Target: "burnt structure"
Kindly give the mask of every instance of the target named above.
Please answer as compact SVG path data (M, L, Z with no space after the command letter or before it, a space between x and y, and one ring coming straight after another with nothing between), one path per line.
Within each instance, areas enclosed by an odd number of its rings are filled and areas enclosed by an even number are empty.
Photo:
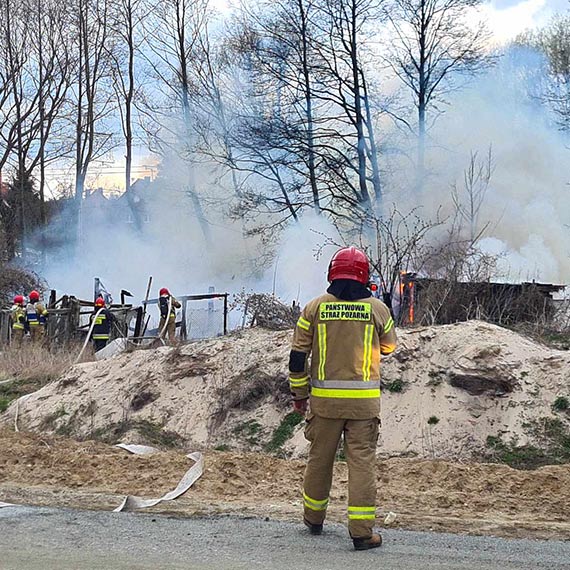
M201 295L184 295L177 297L183 306L176 321L179 339L183 341L228 334L228 293L211 293ZM65 295L56 300L56 292L52 290L47 304L48 314L46 324L46 346L63 345L84 340L89 328L89 317L94 311L94 302L80 299L73 296ZM124 293L129 293L123 290L121 294L123 303L107 305L116 319L111 331L111 340L118 338L127 338L137 344L142 340L156 339L159 333L158 328L148 329L150 317L147 311L148 308L158 304L158 299L147 299L142 307L124 303ZM0 308L0 347L11 344L11 323L10 308Z
M399 321L401 325L412 325L445 324L476 319L502 325L510 325L527 322L534 323L540 322L547 323L551 321L555 312L553 294L564 290L565 286L561 285L527 282L517 284L488 282L479 283L450 281L418 277L415 273L406 273L401 276Z

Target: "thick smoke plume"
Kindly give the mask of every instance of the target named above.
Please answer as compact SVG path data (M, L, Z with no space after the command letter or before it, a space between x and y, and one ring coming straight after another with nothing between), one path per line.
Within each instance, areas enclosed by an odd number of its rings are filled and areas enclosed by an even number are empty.
M454 183L460 185L472 151L484 154L492 147L494 171L479 217L479 226L489 225L479 245L484 251L501 256L497 276L509 280L539 279L543 281L566 282L570 280L568 213L570 209L568 136L559 130L537 92L547 75L545 62L534 53L518 50L507 53L494 68L462 90L451 94L429 133L428 174L423 194L420 198L412 188L409 162L389 156L382 157L382 167L386 175L386 204L396 203L401 212L419 206L423 216L432 217L440 206L447 217L453 214L451 188ZM83 219L83 233L78 252L63 248L51 253L45 276L52 288L89 298L92 294L92 277L100 277L117 299L120 288L131 290L137 302L143 298L149 274L154 278L152 295L156 296L158 287L167 286L176 294L205 293L211 285L218 291L238 292L243 288L276 294L288 302L298 299L302 303L326 288L326 269L334 248L320 249L325 235L336 236L336 230L325 218L306 213L298 223L292 223L280 234L272 261L259 262L268 250L258 238L244 238L242 222L228 219L224 189L217 186L214 170L203 168L195 175L198 188L205 191L205 214L211 234L207 243L187 194L183 177L177 178L175 167L157 183L151 217L141 233L121 222Z

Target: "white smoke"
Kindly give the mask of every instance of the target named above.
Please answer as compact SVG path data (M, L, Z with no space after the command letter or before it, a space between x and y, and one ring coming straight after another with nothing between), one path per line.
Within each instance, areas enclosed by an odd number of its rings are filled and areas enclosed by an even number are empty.
M484 241L482 245L488 252L500 250L503 255L499 268L506 279L535 278L545 281L566 282L570 280L569 218L570 200L568 185L570 178L569 135L560 131L549 108L536 96L540 81L545 81L545 63L535 54L525 50L512 50L500 61L496 68L473 83L469 88L453 94L445 114L440 117L430 135L429 165L432 175L428 182L426 208L432 212L442 204L451 213L451 183L462 184L464 170L469 162L470 153L476 150L483 159L491 146L495 167L479 219L479 229L489 223L485 236L496 239Z
M426 183L426 200L421 212L432 217L441 205L448 215L452 209L451 184L460 184L471 153L477 150L482 157L492 146L495 169L478 223L490 225L481 246L484 251L500 255L499 275L506 280L570 281L569 233L567 227L570 209L568 137L558 130L545 106L534 95L538 85L545 77L544 61L528 51L507 55L492 71L472 82L470 86L449 96L449 104L430 130L428 160L430 176ZM242 222L226 217L231 195L216 184L220 173L203 165L195 174L204 203L212 239L207 244L199 222L184 188L183 168L170 163L163 187L158 183L150 221L142 234L116 221L100 221L85 231L78 255L64 249L51 258L45 274L50 286L60 291L91 299L94 277L100 277L117 299L121 288L132 291L136 303L143 299L149 275L154 277L151 296L157 296L159 287L168 287L175 295L205 293L211 285L219 292L236 293L242 289L273 293L287 302L298 300L302 303L327 289L326 270L335 246L320 248L325 241L324 235L335 238L335 228L325 219L307 211L297 223L291 222L278 238L275 257L257 272L252 270L255 261L262 258L266 247L260 239L244 239ZM398 161L392 153L382 157L387 206L394 201L403 212L419 205L410 187L410 161ZM407 154L414 153L411 142Z

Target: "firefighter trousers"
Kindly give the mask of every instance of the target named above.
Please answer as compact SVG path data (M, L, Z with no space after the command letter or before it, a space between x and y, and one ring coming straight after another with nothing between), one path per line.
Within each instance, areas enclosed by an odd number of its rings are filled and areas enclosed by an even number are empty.
M30 336L32 343L37 344L41 344L44 342L45 334L45 330L43 325L39 324L35 325L30 325Z
M175 318L170 317L168 321L166 328L166 330L162 336L162 338L168 337L169 344L174 344L176 341L176 323ZM159 326L159 334L161 333L165 324L165 318L161 316Z
M18 348L22 346L24 338L25 332L24 328L20 329L21 328L15 329L13 327L12 332L12 338L11 343L12 341L13 346Z
M348 529L352 538L371 538L375 521L376 489L376 450L379 422L378 418L362 420L332 419L309 414L305 428L305 437L310 443L309 456L304 477L304 515L306 520L313 524L322 524L325 518L332 481L333 467L340 439L344 435L344 446L348 469Z

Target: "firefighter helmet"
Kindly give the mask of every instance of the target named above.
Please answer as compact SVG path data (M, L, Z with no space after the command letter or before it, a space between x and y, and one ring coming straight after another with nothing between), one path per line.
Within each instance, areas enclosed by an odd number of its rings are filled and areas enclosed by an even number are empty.
M369 262L367 256L361 251L354 247L348 247L337 251L333 256L329 265L328 274L328 281L331 282L338 279L351 279L367 285L369 281Z
M30 302L35 302L39 301L40 297L40 295L38 291L34 290L30 292L29 296Z
M159 294L161 296L166 295L170 295L170 293L168 289L163 287L163 288L160 289Z
M105 302L104 298L100 296L96 299L95 304L96 307L103 307L105 306Z
M21 295L16 295L13 300L14 304L24 304L25 301L23 296Z

